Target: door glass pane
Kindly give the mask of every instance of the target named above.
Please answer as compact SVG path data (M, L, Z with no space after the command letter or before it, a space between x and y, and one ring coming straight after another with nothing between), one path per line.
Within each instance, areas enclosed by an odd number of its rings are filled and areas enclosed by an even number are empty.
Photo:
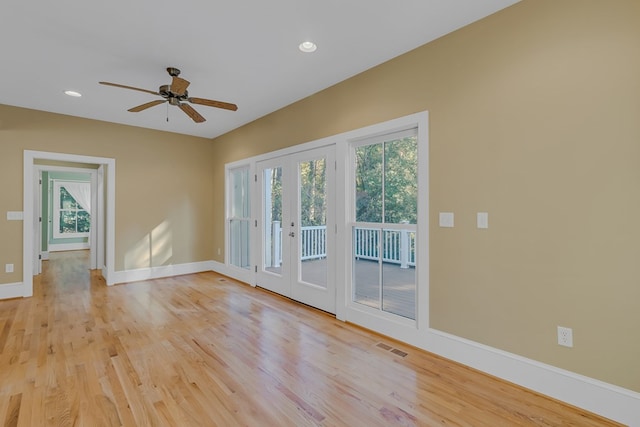
M263 270L279 274L282 272L282 167L278 167L264 170L264 190L263 188L264 212L263 261Z
M299 241L299 255L298 259L300 275L302 281L324 287L327 287L326 236L326 163L325 158L317 159L298 163L299 185L299 216L300 232Z

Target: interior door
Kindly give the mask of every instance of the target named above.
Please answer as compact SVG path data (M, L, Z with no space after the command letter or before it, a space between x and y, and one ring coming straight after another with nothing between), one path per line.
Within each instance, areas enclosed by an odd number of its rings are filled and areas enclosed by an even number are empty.
M257 285L304 303L335 314L335 227L334 208L335 170L334 147L330 146L301 152L261 162L257 165L259 188L261 192L261 217L259 229L261 244L261 264L257 274Z
M34 169L34 189L33 193L34 197L34 201L33 230L34 230L33 237L33 275L38 275L42 273L42 221L47 219L42 218L42 194L43 189L42 182L42 171L38 169Z

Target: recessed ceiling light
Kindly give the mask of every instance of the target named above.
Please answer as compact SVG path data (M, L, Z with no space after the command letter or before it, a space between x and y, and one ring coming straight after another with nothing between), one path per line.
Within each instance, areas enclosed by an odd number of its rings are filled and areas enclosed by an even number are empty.
M302 52L309 53L316 51L317 47L316 44L310 41L305 41L299 45L299 48Z
M82 95L78 92L70 90L67 90L63 92L68 96L77 97L81 97Z

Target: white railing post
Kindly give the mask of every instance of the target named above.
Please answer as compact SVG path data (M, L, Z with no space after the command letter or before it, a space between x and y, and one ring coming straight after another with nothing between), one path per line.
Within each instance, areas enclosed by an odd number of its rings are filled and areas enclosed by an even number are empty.
M326 257L326 225L320 226L309 226L301 227L301 260L321 259Z
M409 256L409 230L400 230L400 268L404 269L408 268Z
M273 245L272 260L272 267L276 268L280 267L282 258L281 247L282 238L281 225L281 221L273 221L272 226Z

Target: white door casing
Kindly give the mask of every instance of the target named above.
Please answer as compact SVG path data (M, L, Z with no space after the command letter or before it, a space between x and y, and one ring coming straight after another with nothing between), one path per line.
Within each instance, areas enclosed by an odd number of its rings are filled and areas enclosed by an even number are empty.
M334 203L335 199L335 146L330 146L303 151L257 162L256 168L259 203L255 204L259 216L256 240L260 242L260 252L257 257L256 284L264 288L331 313L335 313L336 304L335 257L335 232L336 228ZM326 212L326 223L320 226L312 227L304 226L301 222L301 196L302 181L300 173L304 165L321 165L324 170L324 196ZM305 240L315 231L314 244L324 249L324 253L314 258L308 254L303 259L303 247L309 252L310 243ZM280 193L272 198L274 192ZM276 182L274 189L271 181ZM276 188L281 185L281 190Z

